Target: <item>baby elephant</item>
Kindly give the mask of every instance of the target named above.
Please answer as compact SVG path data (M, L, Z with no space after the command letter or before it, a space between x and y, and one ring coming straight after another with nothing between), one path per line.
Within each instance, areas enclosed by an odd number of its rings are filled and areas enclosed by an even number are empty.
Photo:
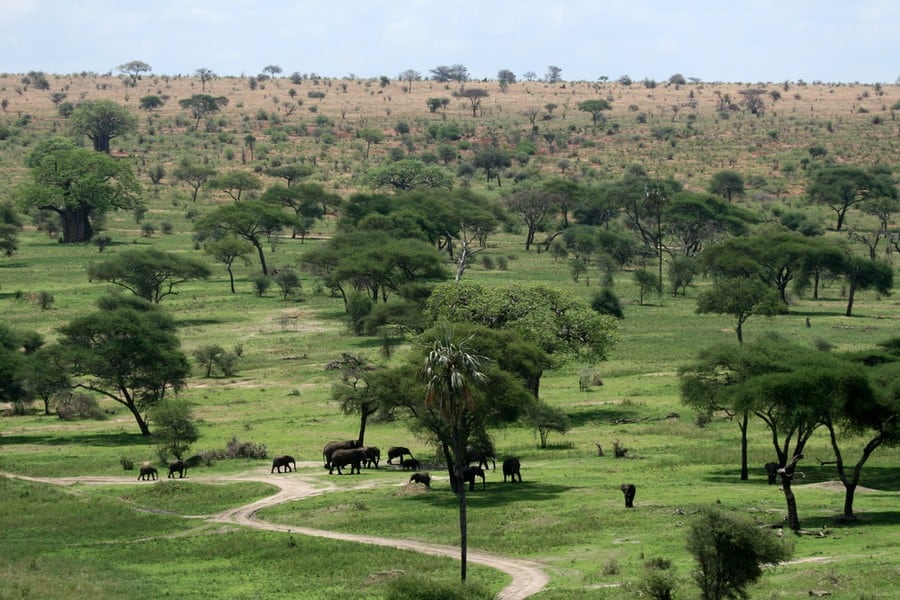
M633 508L633 502L636 492L636 486L632 484L623 484L621 487L621 491L623 492L625 499L625 504L626 508Z
M426 488L430 488L431 477L429 473L425 472L418 472L412 474L409 480L410 483L414 482L424 484Z
M518 482L522 482L520 471L520 460L515 457L504 459L502 466L504 482L506 482L508 476L513 483L518 477Z
M403 470L409 470L413 471L418 470L420 466L420 462L413 458L402 460L401 464Z
M138 480L154 480L158 479L158 472L156 468L152 466L141 466L139 475Z
M293 465L293 470L296 470L296 463L293 457L289 455L285 455L283 456L278 456L273 459L272 468L269 473L275 472L276 468L280 474L282 471L282 466L285 470L285 472L291 472L292 470L291 465Z
M174 478L174 474L177 473L179 474L179 478L184 478L186 475L188 467L187 463L179 460L169 464L168 478Z

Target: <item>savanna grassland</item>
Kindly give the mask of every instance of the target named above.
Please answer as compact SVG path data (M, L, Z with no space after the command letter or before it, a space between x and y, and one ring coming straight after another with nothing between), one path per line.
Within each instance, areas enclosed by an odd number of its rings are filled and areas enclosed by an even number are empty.
M787 209L804 209L834 228L834 214L805 200L808 166L822 160L867 167L880 163L898 173L900 89L894 85L775 83L666 83L517 82L502 90L496 81L466 83L489 92L474 116L468 99L453 97L457 84L316 78L264 80L251 89L246 78L141 77L132 87L125 78L92 74L47 75L49 89L40 90L9 73L0 77L0 201L12 200L28 172L23 163L31 147L48 135L67 135L69 125L55 103L113 99L139 116L138 132L112 140L112 155L134 163L148 210L140 222L127 211L107 214L101 231L112 240L102 255L95 244L64 244L26 221L15 253L0 260L0 302L4 323L54 339L60 326L92 310L109 286L87 279L88 264L125 249L154 247L206 261L214 274L208 281L186 283L160 304L175 318L184 351L212 344L243 350L235 375L206 377L198 364L179 396L191 402L201 435L191 451L221 449L233 439L265 445L269 455L293 454L301 466L295 474L336 490L263 510L258 516L278 524L453 544L459 542L456 504L434 450L400 422L369 423L366 444L409 446L437 477L430 491L404 485L409 476L394 469L364 469L361 475L329 476L320 466L322 443L355 436L359 418L342 414L330 394L337 376L324 366L348 351L382 364L396 364L405 348L384 359L381 338L352 336L341 303L310 274L301 273L302 292L286 301L274 289L259 297L252 287L259 263L235 264L236 293L231 294L225 269L198 250L191 236L198 216L232 200L220 191L201 189L197 203L171 173L185 160L209 164L219 171L253 171L269 186L268 167L298 163L312 167L310 180L345 198L366 188L364 173L400 155L432 160L454 172L487 143L509 150L519 157L493 182L480 171L454 182L494 199L521 183L555 175L592 183L619 178L638 164L656 178L672 177L691 190L704 190L716 171L740 172L748 186L739 203L771 221ZM634 597L647 560L659 556L673 561L678 598L697 597L684 537L696 509L714 503L768 525L782 522L785 497L765 479L762 465L772 458L771 440L760 422L750 422L750 481L740 481L738 425L721 416L702 428L680 400L677 370L705 346L735 339L731 317L696 313L697 293L710 283L701 277L684 295L656 294L642 302L630 268L615 274L614 291L625 307L614 349L602 364L567 364L542 376L541 398L569 415L573 428L540 449L535 431L516 425L493 432L498 457L521 457L523 484L504 484L496 471L469 498L469 547L542 563L551 581L536 598ZM63 421L36 403L23 414L0 415L0 471L17 476L0 478L0 598L294 598L384 598L389 580L405 574L448 583L459 577L456 562L403 551L213 523L201 518L272 494L272 485L222 480L249 472L269 475L270 460L231 459L192 469L186 481L139 482L121 463L158 462L155 440L141 437L130 414L102 398L103 419ZM795 490L804 535L783 534L794 546L794 561L767 569L751 598L894 598L900 576L900 450L880 447L866 465L856 503L857 522L840 522L843 491L832 466L827 435L819 431L810 441ZM844 351L870 348L900 331L900 304L895 297L860 291L851 317L845 317L846 292L840 280L826 283L816 299L793 294L787 315L750 318L743 331L748 342L775 331L800 344ZM491 268L480 257L463 278L484 283L535 282L549 284L587 301L599 287L599 274L574 280L550 252L525 251L521 229L493 233L482 256L506 260L507 269ZM270 267L296 267L302 254L333 234L336 216L319 220L305 241L284 235L267 248ZM177 102L199 92L226 97L229 103L199 126ZM469 580L493 594L509 581L499 571L472 565ZM588 99L607 99L611 106L598 126L577 105ZM762 89L765 109L758 117L741 106L742 89ZM861 231L875 229L874 217L852 208L847 225ZM624 509L619 486L627 481L638 486L634 510ZM601 375L603 385L580 390L579 377L588 371ZM139 108L144 96L160 95L165 105L149 111ZM366 128L384 133L370 148L357 134ZM61 487L21 477L82 479ZM448 98L447 106L430 113L428 98ZM613 444L627 448L630 458L613 458ZM90 477L119 478L115 483L89 484ZM158 166L165 174L157 185L148 174ZM864 441L848 440L854 460ZM459 134L443 138L438 131L451 127Z

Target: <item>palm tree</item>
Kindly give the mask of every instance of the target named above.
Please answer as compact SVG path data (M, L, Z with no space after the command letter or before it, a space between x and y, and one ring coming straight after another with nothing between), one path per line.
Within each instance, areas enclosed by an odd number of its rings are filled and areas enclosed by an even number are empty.
M475 402L473 386L486 378L480 369L485 358L469 352L467 344L470 338L458 343L453 342L452 332L447 332L445 338L436 342L428 354L420 375L426 386L426 406L437 410L449 430L453 447L454 461L453 467L459 504L461 580L466 581L467 532L466 509L466 491L463 476L465 448L468 438L468 429L466 425L466 415L473 410Z

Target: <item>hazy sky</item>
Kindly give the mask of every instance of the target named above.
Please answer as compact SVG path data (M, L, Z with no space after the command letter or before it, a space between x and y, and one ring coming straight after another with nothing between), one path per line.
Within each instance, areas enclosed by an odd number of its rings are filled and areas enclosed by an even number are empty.
M529 70L543 78L551 64L562 69L562 79L596 81L599 77L665 80L675 72L707 81L747 82L797 80L833 82L895 83L900 75L900 2L896 0L570 0L553 2L529 0L434 1L418 0L282 0L278 2L253 0L0 0L0 39L4 39L0 72L19 73L36 70L57 74L116 71L116 66L135 59L148 63L156 74L191 74L202 66L222 75L256 75L267 65L280 65L285 76L297 72L328 76L393 77L410 68L427 77L435 66L463 64L473 78L495 78L499 70L508 69L520 77Z

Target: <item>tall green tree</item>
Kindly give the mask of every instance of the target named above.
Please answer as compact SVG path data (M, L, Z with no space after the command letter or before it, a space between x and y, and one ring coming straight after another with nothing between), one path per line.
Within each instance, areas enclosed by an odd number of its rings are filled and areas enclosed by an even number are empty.
M172 398L167 398L152 408L151 413L152 419L156 426L155 437L159 439L160 454L165 455L172 454L179 460L183 459L193 443L199 439L199 433L191 406L184 400Z
M202 164L186 163L177 167L173 172L174 178L187 184L191 189L191 196L192 202L196 203L201 187L217 174L214 167Z
M773 316L785 311L785 306L777 292L759 280L733 277L723 277L715 280L711 289L701 292L697 300L697 307L696 312L700 314L707 313L727 314L735 318L735 331L739 343L743 345L743 324L753 315Z
M512 160L509 152L503 149L491 146L487 146L477 151L473 159L473 164L476 168L481 169L485 172L486 180L496 179L498 187L501 187L501 177L503 170L511 166Z
M201 241L209 239L220 239L229 233L247 241L256 249L263 275L268 275L264 246L267 239L279 233L285 228L296 224L296 219L282 210L281 206L260 200L249 200L218 207L198 220L195 226L196 237Z
M117 69L121 72L128 75L130 77L132 86L136 85L137 81L143 73L149 73L152 71L152 67L146 62L138 60L133 60L117 66Z
M94 150L99 152L110 153L110 141L114 138L134 132L137 128L137 118L126 108L109 100L91 100L80 103L72 113L70 120L71 126L76 133L87 136L93 143Z
M91 220L114 209L133 209L141 205L140 188L131 165L128 161L112 158L105 154L77 147L71 141L60 138L50 138L37 144L28 156L25 163L29 170L29 180L18 190L18 205L27 210L46 210L58 214L62 223L63 243L90 241L94 232Z
M156 306L136 297L112 297L101 298L96 312L74 319L60 329L61 338L59 344L65 354L69 371L76 382L75 386L101 394L126 407L134 418L143 436L150 436L148 419L149 411L165 399L169 390L177 391L183 387L191 371L186 355L182 352L173 319Z
M841 232L849 209L872 198L883 197L897 197L897 191L889 176L879 172L874 174L859 167L848 165L827 166L813 172L807 186L807 194L813 202L827 206L836 214L837 219L835 229Z
M894 270L891 265L883 261L855 256L850 256L844 264L842 272L848 282L847 305L845 316L851 317L857 290L875 289L881 294L889 294L892 287Z
M121 287L152 303L158 303L167 296L177 294L174 287L188 281L207 278L212 274L206 265L198 261L176 254L153 248L138 250L125 250L105 260L91 263L87 269L90 280L105 281Z
M215 176L207 182L211 188L223 191L227 195L236 202L240 202L244 193L257 191L263 188L262 182L259 177L250 172L242 171L230 171L216 176Z
M407 158L376 167L366 173L365 179L370 186L375 189L387 188L398 192L419 189L451 189L453 185L453 176L449 171L437 165L429 165L416 158Z
M866 382L859 381L850 393L835 396L835 401L823 417L823 424L828 431L838 475L845 489L843 519L854 520L854 498L862 477L863 466L879 447L896 447L900 442L900 355L881 357L872 362L872 354L867 353L863 356L847 358L856 363L848 368L858 372L865 371ZM847 446L862 441L862 446L855 462L846 461Z

